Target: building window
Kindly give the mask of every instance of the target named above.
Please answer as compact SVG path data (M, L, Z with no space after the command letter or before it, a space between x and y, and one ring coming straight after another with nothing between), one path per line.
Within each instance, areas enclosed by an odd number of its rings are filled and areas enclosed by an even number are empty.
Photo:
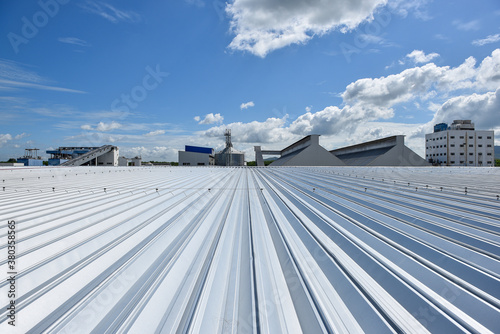
M482 136L478 136L478 139L482 139Z
M481 143L480 145L479 143L478 147L482 147Z
M492 164L492 162L491 161L487 161L487 164Z
M451 144L450 147L455 147L455 144Z
M473 139L473 136L469 136L469 139Z
M488 144L487 147L492 147L492 145Z
M455 161L451 161L451 164L455 164Z
M446 144L444 146L446 149Z
M463 139L464 139L464 136L461 136L458 138Z
M492 139L492 137L491 136L487 136L487 139Z
M461 151L460 155L464 155L463 151L462 153Z
M469 161L469 164L473 164L473 161Z
M453 152L449 154L454 155L456 154Z
M451 139L454 139L456 137L454 136L450 136Z
M469 153L470 156L474 155L472 154L474 153Z
M469 144L469 147L473 147L473 145L471 144Z
M487 153L488 157L489 156L493 155L491 153Z
M478 155L482 155L481 151L480 153L479 151Z
M460 147L464 147L464 144L460 144Z
M464 162L465 161L460 161L460 164L463 164Z

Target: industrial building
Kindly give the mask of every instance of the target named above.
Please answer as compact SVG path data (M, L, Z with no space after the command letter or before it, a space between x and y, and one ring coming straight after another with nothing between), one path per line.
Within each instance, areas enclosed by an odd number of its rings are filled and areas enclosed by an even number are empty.
M99 147L60 147L56 150L47 150L46 153L51 155L48 161L49 166L80 166L84 165L99 166L118 166L119 155L119 151L118 147L110 145L106 145Z
M425 159L424 159L414 152L404 144L404 135L396 135L359 144L341 148L329 151L342 161L346 166L429 166Z
M319 135L309 135L280 151L264 150L259 146L254 147L257 166L264 166L263 155L278 155L281 157L269 165L273 167L282 166L425 166L429 165L425 160L404 145L404 136L398 135L333 150L329 151L319 145Z
M9 270L6 254L2 259L0 270L6 275L14 269L16 297L7 297L12 284L7 278L0 281L0 333L77 333L483 333L500 333L500 203L499 199L500 168L466 168L370 167L341 167L234 168L216 167L197 168L193 167L95 168L90 167L22 168L2 172L0 221L4 221L0 253L8 254L7 221L18 229L15 268ZM10 302L15 299L16 327L9 326Z
M225 132L226 142L225 148L219 152L215 153L215 165L222 166L245 166L245 157L243 152L236 150L233 146L231 138L231 130L228 128Z
M215 164L214 150L213 148L185 145L185 151L178 151L178 158L179 166L211 166Z
M43 166L43 161L41 157L38 153L39 149L35 148L30 149L30 148L26 149L25 150L25 154L24 156L17 159L17 163L21 163L25 166Z
M133 158L127 158L124 156L118 158L118 166L134 166L134 167L138 166L142 166L142 157L138 156L137 156Z
M494 131L475 130L474 124L469 120L454 120L450 127L445 123L439 123L434 126L434 132L426 135L426 160L430 163L437 165L452 166L480 166L491 167L495 165L494 146Z
M258 166L264 166L262 155L278 155L281 157L271 163L270 166L274 167L281 166L343 166L344 164L336 157L331 154L319 144L319 135L309 135L298 141L279 151L261 151L259 146L255 147L256 155L256 161Z

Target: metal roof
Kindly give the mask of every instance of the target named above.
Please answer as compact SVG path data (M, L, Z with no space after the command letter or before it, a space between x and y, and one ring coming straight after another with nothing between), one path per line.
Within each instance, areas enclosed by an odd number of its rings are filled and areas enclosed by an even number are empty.
M0 282L0 332L38 333L43 332L74 333L104 332L159 333L183 332L198 333L311 333L330 332L411 333L500 332L500 169L488 168L285 167L281 168L179 167L70 167L62 168L0 169L0 202L1 272L7 277L6 224L13 218L16 223L16 328L7 325L8 281Z

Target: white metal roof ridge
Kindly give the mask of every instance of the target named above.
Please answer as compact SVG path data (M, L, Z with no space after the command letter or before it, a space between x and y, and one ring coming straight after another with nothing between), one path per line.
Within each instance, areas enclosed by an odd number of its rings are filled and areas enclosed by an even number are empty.
M7 221L16 221L15 297L9 296L11 285L6 279L0 282L0 333L69 333L112 332L148 333L159 332L219 333L418 332L500 332L500 187L500 169L489 168L347 167L245 168L143 167L139 168L71 167L61 168L0 169L0 272L8 278ZM10 325L8 304L15 299L15 327Z

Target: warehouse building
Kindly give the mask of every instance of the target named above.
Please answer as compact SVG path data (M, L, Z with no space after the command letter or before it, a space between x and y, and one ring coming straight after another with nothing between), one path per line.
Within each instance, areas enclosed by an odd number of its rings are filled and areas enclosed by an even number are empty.
M454 120L450 127L445 123L439 123L434 126L434 132L426 135L426 160L434 165L453 166L463 166L492 167L495 165L494 146L494 131L475 130L475 127L471 120Z
M325 149L319 145L319 139L320 135L309 135L279 151L262 150L260 146L253 147L256 153L256 158L257 166L264 166L263 155L279 155L280 157L269 165L273 167L282 166L342 166L345 164L336 157L332 155Z
M341 148L329 151L342 161L346 166L425 166L429 165L424 159L414 152L404 144L404 135L396 135L359 144Z
M179 166L210 166L215 164L214 152L213 148L193 146L185 145L185 151L178 151L178 156Z

